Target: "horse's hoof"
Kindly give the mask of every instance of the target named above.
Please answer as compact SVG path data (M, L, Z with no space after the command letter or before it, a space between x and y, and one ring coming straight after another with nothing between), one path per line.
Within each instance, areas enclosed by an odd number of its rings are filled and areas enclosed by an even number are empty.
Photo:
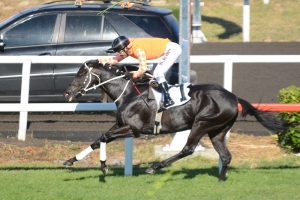
M153 168L152 169L151 167L147 169L146 172L146 173L153 174L156 172Z
M106 166L105 168L101 168L102 171L104 176L106 176L107 172L108 172L108 168Z
M66 160L63 164L63 166L68 167L69 167L73 165L73 162L67 161Z
M219 182L223 182L226 181L226 177L220 177L219 180Z

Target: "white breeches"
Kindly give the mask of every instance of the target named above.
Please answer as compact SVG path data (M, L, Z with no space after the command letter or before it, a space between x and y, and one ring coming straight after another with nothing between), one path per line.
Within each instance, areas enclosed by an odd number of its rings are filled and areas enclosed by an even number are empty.
M181 54L182 50L179 44L173 42L169 42L168 44L167 42L166 48L163 55L159 58L159 61L153 73L153 74L156 79L158 83L166 82L165 75L170 68Z

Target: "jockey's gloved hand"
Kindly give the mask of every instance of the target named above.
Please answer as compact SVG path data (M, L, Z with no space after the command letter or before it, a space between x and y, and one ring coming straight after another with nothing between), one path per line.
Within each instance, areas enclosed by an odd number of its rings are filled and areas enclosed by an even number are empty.
M90 60L85 62L87 65L91 66L95 65L99 63L99 60L97 59L93 59L95 60Z
M124 76L125 75L124 79L125 78L127 80L133 79L132 78L132 73L128 72L125 72Z

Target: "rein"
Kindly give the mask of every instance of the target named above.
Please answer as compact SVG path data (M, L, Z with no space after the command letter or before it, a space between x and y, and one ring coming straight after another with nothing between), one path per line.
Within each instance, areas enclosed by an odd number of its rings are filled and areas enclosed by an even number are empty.
M138 89L135 83L132 81L132 84L139 95L147 106L149 108L150 108L149 105L144 98Z

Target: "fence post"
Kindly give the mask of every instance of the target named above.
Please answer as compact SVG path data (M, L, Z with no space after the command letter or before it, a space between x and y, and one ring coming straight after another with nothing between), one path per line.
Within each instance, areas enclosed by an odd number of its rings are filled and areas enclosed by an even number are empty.
M133 163L132 165L133 157L133 138L131 137L127 138L125 138L125 160L124 175L127 176L132 176L133 172Z
M22 70L22 74L21 91L21 95L20 102L21 108L20 113L19 122L18 139L21 140L25 141L26 137L27 122L28 112L27 110L29 97L29 92L30 76L31 64L31 60L25 60L23 63Z
M224 74L223 87L227 90L231 92L232 92L232 87L233 67L233 63L232 58L230 58L226 60L224 64ZM229 130L226 135L224 139L224 140L225 146L228 138L229 138L230 134L230 130ZM219 159L219 174L221 173L222 167L222 162L220 158Z
M193 7L192 24L192 39L193 43L202 43L207 42L207 40L204 34L201 29L202 24L201 9L201 0L194 0L193 3Z
M250 40L250 6L249 1L251 0L244 0L243 13L243 41L245 42L249 42Z

